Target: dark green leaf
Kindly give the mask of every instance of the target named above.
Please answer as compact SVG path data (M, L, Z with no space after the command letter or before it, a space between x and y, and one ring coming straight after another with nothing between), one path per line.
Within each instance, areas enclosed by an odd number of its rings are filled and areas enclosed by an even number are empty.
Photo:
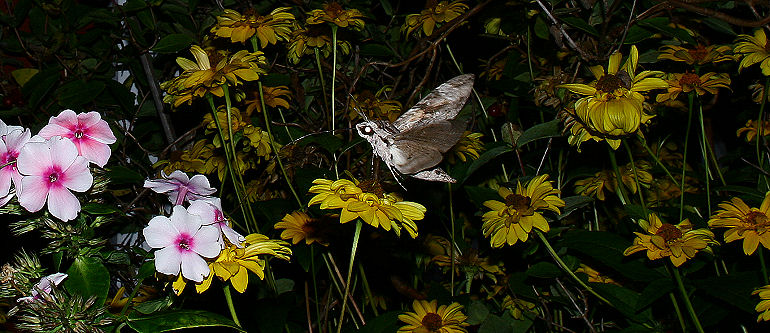
M724 21L713 17L706 17L702 20L706 25L717 31L733 36L737 35L733 29L731 25Z
M653 303L657 300L671 292L675 287L671 279L667 278L656 280L647 285L639 298L638 303L634 306L638 309L643 309Z
M151 50L160 53L175 53L187 48L194 42L193 38L185 34L170 34L161 38L157 43Z
M391 57L395 55L391 49L384 45L373 43L369 43L361 46L360 51L361 55L366 56ZM387 1L383 0L381 1Z
M294 297L293 293L284 293L275 298L265 298L256 302L256 306L254 318L258 324L259 330L260 332L269 333L275 332L276 333L283 332L284 325L294 304Z
M555 265L548 262L538 262L531 266L526 272L528 276L540 278L555 278L561 276L563 272Z
M100 81L92 81L76 80L65 84L58 89L57 90L57 96L59 104L63 107L75 108L92 101L105 89L105 83Z
M380 0L380 4L381 4L386 15L391 16L393 15L393 10L389 0Z
M518 147L522 147L528 143L539 139L552 137L556 137L561 136L561 132L559 130L559 126L560 120L556 119L551 121L544 123L536 125L524 131L519 138L517 144Z
M129 12L140 10L146 8L147 6L146 2L143 0L127 0L122 6L124 11Z
M169 308L173 303L173 297L168 296L161 298L148 301L137 304L132 306L135 310L143 314L151 314L159 311L163 311Z
M65 281L65 286L70 292L79 294L86 298L96 296L96 304L104 304L110 285L110 275L105 267L97 258L89 257L77 257L73 263L67 271L68 277Z
M402 313L401 311L388 311L390 312L383 313L376 317L372 319L367 321L366 325L357 332L361 333L387 333L396 332L401 325L401 322L398 321L398 315Z
M640 313L635 305L639 303L639 294L631 290L613 284L597 283L591 283L590 286L596 291L610 301L614 308L616 309L626 316L636 321L644 321L648 317L650 313L649 309Z
M90 202L82 205L82 210L90 214L99 215L105 215L114 213L119 212L116 208L110 205L102 204L100 203Z
M494 315L489 315L483 323L479 327L478 333L493 333L508 332L512 332L512 328L509 322L501 317Z
M46 70L42 71L32 77L22 89L23 95L28 99L29 107L33 109L37 108L40 103L56 85L59 80L60 76L59 70L56 68Z
M573 196L562 198L565 202L565 206L562 210L561 214L558 217L559 220L567 216L575 210L586 206L594 200L589 197L583 196L577 195L579 196Z
M180 310L160 313L147 316L140 316L133 312L127 322L128 326L141 333L159 332L163 332L187 328L210 327L225 327L242 332L246 332L241 329L231 320L221 315L205 311L197 310Z
M762 285L761 281L758 278L757 274L749 272L744 273L733 273L726 275L693 281L698 290L718 299L719 299L748 313L755 314L754 308L756 304L754 299L748 297L755 287Z
M629 28L626 37L623 44L635 44L644 40L650 38L654 36L653 32L638 25L634 25Z
M139 271L136 277L137 280L142 280L149 277L154 275L155 271L154 260L149 260L141 265L139 269Z
M590 34L594 36L599 36L599 32L593 27L580 18L572 16L565 17L560 17L561 20L568 25L583 31Z
M110 184L141 184L144 182L145 178L140 174L134 170L123 166L113 166L108 168L106 174L110 179Z
M493 159L507 152L509 152L512 150L506 145L501 145L490 149L481 154L479 158L473 161L465 172L463 176L458 175L459 182L464 183L474 172Z
M558 245L583 253L604 264L630 279L637 281L654 281L664 276L657 271L650 269L639 260L633 260L622 255L624 250L633 243L632 241L610 232L574 230L563 233L563 239Z
M487 187L467 186L463 186L470 200L480 208L483 207L483 202L489 200L501 200L501 199L497 192Z
M534 26L534 32L536 36L542 39L549 39L549 28L545 21L544 21L540 15L536 19Z
M657 30L669 36L675 37L681 40L691 44L697 44L697 42L686 30L669 26L670 20L666 17L654 17L656 18L651 18L640 21L638 24L642 26Z
M467 313L468 317L466 322L471 325L477 325L483 322L487 317L491 313L487 307L484 302L477 300L473 300L467 308Z

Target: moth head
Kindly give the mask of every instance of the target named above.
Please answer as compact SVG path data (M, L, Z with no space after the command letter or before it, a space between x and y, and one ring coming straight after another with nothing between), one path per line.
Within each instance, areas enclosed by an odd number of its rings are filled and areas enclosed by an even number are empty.
M356 129L358 133L361 137L366 138L373 136L375 132L374 124L368 121L364 121L356 125Z

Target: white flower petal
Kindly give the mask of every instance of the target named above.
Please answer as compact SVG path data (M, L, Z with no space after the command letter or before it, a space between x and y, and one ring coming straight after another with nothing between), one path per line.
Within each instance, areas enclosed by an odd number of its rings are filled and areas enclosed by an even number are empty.
M180 251L173 246L171 246L155 251L155 267L157 271L163 274L172 275L178 275L179 273L182 261L182 257Z
M182 255L181 265L182 275L189 280L197 282L201 282L210 272L210 270L205 260L198 255L194 252L187 252Z
M60 185L58 186L52 186L49 188L48 199L48 211L54 216L64 221L68 221L76 218L81 208L79 200L65 187Z
M147 227L143 228L143 234L148 245L153 248L163 248L174 245L174 242L180 233L172 226L170 219L164 216L156 216L151 219Z

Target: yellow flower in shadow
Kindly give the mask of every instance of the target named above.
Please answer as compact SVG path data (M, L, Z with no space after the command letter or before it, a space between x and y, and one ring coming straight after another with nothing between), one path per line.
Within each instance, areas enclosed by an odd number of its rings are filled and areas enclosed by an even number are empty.
M607 68L600 66L594 66L589 68L597 80L589 84L566 84L558 86L584 96L575 102L575 114L584 126L594 132L616 139L634 133L639 129L640 125L648 122L653 117L646 113L643 104L646 98L640 93L655 89L664 89L669 86L665 81L657 77L663 73L654 71L643 71L637 74L638 52L636 47L632 45L630 54L624 65L621 67L622 54L617 52L610 56ZM613 149L617 149L620 144L620 140L607 140Z
M467 162L469 160L474 160L480 158L480 152L484 151L484 144L481 140L483 133L473 133L469 131L465 131L458 142L449 150L453 153L448 156L448 161L453 164L456 163L455 157L463 162Z
M350 27L357 30L363 29L365 16L358 9L344 9L338 2L330 2L322 5L323 9L317 9L307 13L309 17L305 20L307 24L320 24L326 22L345 28Z
M263 95L265 106L273 108L282 107L289 110L290 106L288 101L291 97L291 92L287 86L279 86L273 87L263 86ZM262 112L262 107L258 90L254 90L248 93L251 95L243 101L247 106L246 111L246 115L250 116L255 110L258 112Z
M280 7L273 10L270 14L262 16L257 13L254 9L248 9L243 14L231 9L224 9L224 13L216 17L217 21L215 26L209 31L218 37L226 38L230 38L232 42L244 42L256 34L257 38L260 43L260 48L264 48L269 44L275 44L280 40L288 41L295 19L294 15L290 13L291 7Z
M462 275L469 279L468 284L472 282L470 279L481 279L485 277L490 278L493 282L497 283L497 276L502 277L503 272L500 266L487 257L481 257L478 249L470 248L461 253L458 249L454 251L454 260L451 259L448 253L444 255L436 255L430 260L434 263L445 270L451 269L452 265L452 261L454 261L454 275Z
M503 299L501 306L501 308L508 310L512 317L518 320L522 319L522 316L526 315L533 316L537 315L537 311L535 310L536 304L518 298L514 298L508 295L506 295Z
M393 100L380 100L379 96L385 91L385 87L373 95L368 89L358 94L354 94L350 101L350 111L348 115L351 120L359 119L359 113L362 113L371 119L389 119L392 123L401 114L402 106L400 102Z
M755 311L760 312L757 318L757 322L766 321L770 321L770 285L766 285L753 291L751 295L759 295L760 301L755 307Z
M759 208L749 207L742 199L735 197L728 201L723 202L719 204L720 210L716 211L710 219L708 223L711 228L731 228L724 233L724 239L727 244L736 240L743 239L743 250L746 255L750 255L754 253L760 243L766 248L770 249L770 206L770 194L767 194L761 204Z
M759 63L763 74L766 76L770 75L770 49L766 35L763 28L759 28L754 31L753 36L744 34L738 35L734 49L734 53L743 57L739 64L739 72L744 68Z
M419 28L422 33L427 36L431 36L434 30L438 24L448 22L465 13L470 8L460 0L453 1L428 1L425 8L418 14L413 14L407 15L405 25L401 28L407 36Z
M656 102L665 102L671 100L675 100L682 93L687 93L694 91L701 96L707 93L716 94L719 88L729 88L731 80L728 74L724 73L718 73L710 72L699 76L693 73L681 73L669 74L666 80L669 86L666 93L658 94L656 98Z
M770 121L764 120L761 121L762 126L758 126L756 121L752 119L753 120L748 120L745 126L737 130L736 136L740 137L744 132L746 136L745 138L747 142L752 142L758 134L763 137L770 133Z
M463 307L458 303L453 303L448 306L444 305L439 306L436 300L430 301L418 300L414 300L412 306L414 312L406 312L398 316L398 319L407 324L398 329L398 333L468 333L464 326L469 326L466 322L467 316L462 313Z
M553 188L551 182L547 181L548 175L542 175L531 179L525 187L519 181L515 192L503 187L498 188L498 194L504 198L504 202L493 200L484 201L483 205L492 210L482 215L483 224L482 229L485 237L490 237L491 247L501 247L505 244L513 245L519 241L526 242L533 227L547 233L550 229L547 220L541 215L540 211L549 210L559 214L559 207L565 207L565 202L558 197L559 190Z
M587 281L597 283L614 284L620 286L620 285L612 279L608 277L603 275L591 267L584 264L580 264L579 268L574 272L586 274L588 278Z
M292 33L288 47L287 57L292 63L297 64L302 56L313 54L316 48L323 57L328 57L332 51L332 44L331 31L329 25L311 25L306 28L297 27ZM342 54L346 54L350 53L351 45L349 42L337 38L337 50Z
M595 173L593 177L579 180L575 182L575 193L585 196L591 197L595 197L601 201L605 200L604 189L614 193L618 185L616 175L614 170L603 170ZM653 168L647 161L636 161L634 165L629 163L619 168L621 176L621 181L632 193L636 193L638 189L637 181L643 188L649 188L653 178L651 174L647 171ZM633 171L635 166L636 172Z
M292 244L297 244L303 240L309 245L315 242L325 246L328 246L328 238L326 235L330 227L327 224L328 220L321 218L314 218L303 212L296 211L285 215L283 219L274 226L275 229L283 229L280 236L285 240L291 240Z
M676 225L663 223L655 213L650 213L647 220L639 220L639 224L644 229L646 233L633 232L638 236L634 239L633 245L629 247L624 251L624 255L627 256L640 251L646 251L647 257L651 260L655 260L668 257L674 265L678 267L682 265L685 261L694 257L698 251L707 249L710 244L718 244L714 239L714 234L706 228L694 229L692 224L687 218Z
M364 222L376 228L381 227L387 231L393 230L399 236L403 227L413 239L417 236L417 226L414 221L423 219L426 211L425 207L415 202L403 201L396 195L392 193L385 193L379 184L371 181L363 182L357 184L349 180L343 179L335 181L324 179L316 179L308 192L317 194L310 201L308 205L320 204L320 209L342 209L340 216L340 223L346 223L360 217Z
M680 62L684 62L690 65L703 65L709 63L715 63L727 61L734 61L735 57L729 54L731 52L731 48L725 45L721 46L713 45L703 46L705 45L698 44L697 46L690 48L673 45L665 45L660 48L658 59L665 59Z

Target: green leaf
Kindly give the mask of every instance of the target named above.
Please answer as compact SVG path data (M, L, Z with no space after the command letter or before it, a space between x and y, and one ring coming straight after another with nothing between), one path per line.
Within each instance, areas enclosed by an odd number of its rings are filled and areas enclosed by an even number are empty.
M151 50L160 53L176 53L189 47L194 42L193 38L185 34L170 34L161 38L157 43Z
M69 107L74 108L93 101L105 88L105 83L100 81L92 81L76 80L65 84L58 89L57 90L57 96L59 104L63 107Z
M722 20L711 17L706 17L702 20L706 25L717 31L733 36L737 35L730 24Z
M145 178L140 174L134 170L123 166L113 166L108 168L106 174L109 178L111 184L143 184Z
M148 315L159 311L163 311L169 308L173 303L173 297L167 296L162 298L144 302L137 304L132 306L135 310L143 314Z
M538 262L531 266L526 272L527 275L533 277L549 279L558 277L562 275L562 270L554 264L547 262Z
M657 30L669 36L675 37L681 40L691 44L697 44L697 41L685 30L679 28L669 27L670 20L666 17L654 17L656 18L651 18L640 21L638 24L642 26Z
M578 196L573 196L562 198L565 203L565 207L563 208L561 213L558 217L558 219L562 219L567 216L574 211L578 209L586 206L593 201L593 199L585 196L577 195Z
M137 11L146 8L147 6L146 2L143 0L127 0L122 6L124 11L128 12Z
M524 131L519 138L517 144L518 147L522 147L528 143L536 140L545 138L562 136L559 130L559 125L560 121L558 119L554 119L554 120L536 125Z
M568 25L583 31L590 34L594 36L599 36L599 32L582 19L577 17L571 16L565 17L560 17L561 20Z
M635 305L639 303L640 295L633 291L613 284L597 283L591 283L590 286L596 291L610 301L613 307L629 318L636 321L644 321L648 317L650 313L649 309L639 313Z
M510 323L501 317L494 315L489 315L483 323L479 327L478 333L490 333L507 332L511 332L512 330Z
M477 300L473 300L467 308L467 313L468 317L466 322L471 325L477 325L481 323L489 316L490 312L484 302Z
M67 271L68 277L65 281L65 286L70 292L79 294L86 298L92 296L96 296L96 304L104 304L110 285L110 274L106 268L97 258L91 257L77 257L73 263Z
M369 43L361 45L360 50L360 54L364 56L370 56L389 57L396 56L391 49L384 45L376 43ZM381 0L384 1L386 0Z
M698 280L693 281L698 290L727 303L750 314L755 314L754 308L756 304L750 296L754 288L762 285L756 273L751 272L737 273L734 272L729 275L725 275Z
M460 183L464 183L474 172L489 162L493 159L503 154L511 151L510 147L506 145L501 145L490 149L481 154L479 158L473 161L465 172L464 176L459 176L456 178L460 179Z
M50 68L52 69L45 70L38 73L29 80L22 89L22 93L28 100L30 109L36 109L41 102L56 85L60 78L60 74L57 68Z
M545 21L544 21L540 15L536 19L534 26L534 32L536 36L542 39L548 40L549 38L549 28Z
M673 290L674 290L675 286L670 278L665 278L653 281L647 285L643 291L635 307L638 309L643 309L647 307L662 297L666 295Z
M149 260L141 265L139 269L139 271L136 277L137 280L142 280L149 277L154 275L155 271L154 260Z
M99 203L92 202L88 202L82 206L82 210L90 214L99 215L106 215L115 213L120 211L113 206Z
M39 72L39 70L34 68L22 68L13 71L11 73L14 79L19 85L23 87L29 80Z
M635 44L654 36L654 32L637 25L634 25L629 28L625 39L623 44Z
M387 16L391 16L393 15L393 11L392 6L388 0L380 0L380 4L382 5L384 11Z
M158 332L163 332L187 328L214 327L227 327L242 332L246 332L237 326L232 320L218 314L200 310L180 310L176 311L165 312L147 316L140 316L133 312L127 322L128 326L141 333Z
M387 333L396 332L401 326L398 320L398 315L402 313L401 311L388 311L390 312L383 313L376 317L370 320L367 320L367 324L359 330L358 329L358 333Z
M295 303L294 298L295 297L294 293L284 293L275 298L263 298L256 302L256 308L253 317L258 324L259 332L268 333L274 332L278 333L283 331L284 326Z
M464 186L465 191L472 202L479 208L483 207L483 203L488 200L501 200L501 199L497 192L488 187L474 186Z

